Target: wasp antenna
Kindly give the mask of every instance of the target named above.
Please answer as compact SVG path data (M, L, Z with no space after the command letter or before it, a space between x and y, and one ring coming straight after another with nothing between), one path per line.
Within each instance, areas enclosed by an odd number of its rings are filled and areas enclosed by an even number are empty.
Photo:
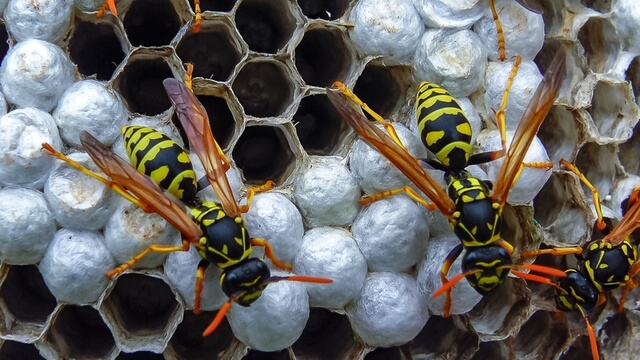
M281 281L294 281L312 283L321 283L326 284L334 282L332 279L319 277L308 276L296 275L291 276L286 276L282 277L276 276L271 277L265 280L265 284L278 282Z
M221 308L219 310L215 317L210 324L205 330L203 333L203 336L208 336L212 334L217 328L220 324L228 311L230 308L232 303L235 299L230 298L227 302L225 302Z
M526 269L553 276L561 277L565 277L567 276L565 272L561 270L545 266L533 264L522 264L520 265L516 265L512 267Z
M444 284L432 294L432 298L436 298L442 295L446 292L451 290L455 285L456 283L460 281L467 276L479 272L481 272L481 270L472 270L467 272L459 274L454 277Z
M523 273L515 270L510 271L515 275L523 279L540 283L549 285L554 287L560 290L564 290L562 288L555 283L549 279L544 277L532 274L527 273Z
M599 360L599 353L597 345L596 335L594 329L590 323L586 314L583 308L578 304L576 304L576 306L580 312L586 324L588 332L592 354L594 360Z

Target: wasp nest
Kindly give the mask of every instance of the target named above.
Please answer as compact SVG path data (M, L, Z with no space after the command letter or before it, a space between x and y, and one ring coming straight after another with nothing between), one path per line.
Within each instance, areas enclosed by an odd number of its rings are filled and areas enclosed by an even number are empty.
M452 317L442 318L443 299L429 296L440 284L440 267L450 249L459 243L441 213L430 212L403 196L393 196L365 206L358 205L359 196L411 185L385 158L357 138L327 100L325 87L341 79L378 113L391 120L412 155L428 156L417 137L414 98L419 80L438 82L459 99L474 128L478 152L500 147L493 109L497 109L516 54L523 57L506 110L509 137L558 47L567 48L567 74L558 98L542 126L526 161L554 161L555 170L528 169L511 193L504 215L503 236L520 251L555 246L582 245L601 234L593 233L593 199L574 174L556 167L562 157L577 165L605 197L607 217L620 219L620 204L640 181L640 131L637 127L640 99L640 9L634 0L595 1L539 0L544 14L533 13L513 0L495 1L506 37L507 61L499 61L495 24L487 1L391 0L279 0L199 1L203 12L202 29L194 32L194 0L116 0L118 15L95 16L103 0L0 0L3 13L0 80L0 186L0 359L259 359L553 358L576 359L591 355L584 322L577 313L556 317L552 289L511 277L487 296L480 296L464 280L453 291ZM181 145L187 144L162 86L165 78L185 79L184 62L194 64L194 91L210 116L214 135L235 166L227 174L239 199L244 185L274 180L277 189L257 196L245 218L250 234L268 239L280 259L293 265L295 273L332 278L333 284L281 283L270 285L252 307L232 306L228 318L209 338L200 335L226 299L217 282L221 270L212 266L206 271L201 315L193 315L195 272L199 257L195 251L148 255L131 271L110 282L104 273L153 244L179 243L180 234L158 215L149 215L95 181L39 150L44 141L95 171L96 167L80 147L78 133L86 129L119 154L125 154L119 128L127 123L156 127ZM614 311L621 292L614 291L608 303L589 313L604 358L632 358L637 352L638 290L632 291L622 314ZM475 176L495 181L501 162L468 168ZM537 263L563 268L558 259L538 258ZM460 259L452 265L451 275L460 272ZM429 170L433 178L442 182L442 173ZM215 196L209 188L203 197Z

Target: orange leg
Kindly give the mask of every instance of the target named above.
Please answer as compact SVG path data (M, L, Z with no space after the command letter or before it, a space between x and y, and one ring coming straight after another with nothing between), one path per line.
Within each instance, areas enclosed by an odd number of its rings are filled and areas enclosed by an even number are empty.
M194 32L199 32L199 31L201 27L202 17L200 5L200 0L194 0L194 24L192 28Z
M263 246L265 249L265 256L270 259L273 264L279 268L287 270L291 270L292 266L281 261L276 257L271 246L267 240L260 238L252 238L251 241L252 246Z
M98 11L96 15L97 18L101 18L104 17L107 8L109 8L110 12L115 16L119 15L118 14L117 9L115 4L115 0L106 0L101 6L98 10Z
M583 250L582 247L576 246L577 247L554 248L545 249L521 252L520 257L521 259L530 257L534 257L545 254L556 256L563 256L572 254L576 255L581 254Z
M503 29L496 10L494 0L489 0L491 11L492 11L493 19L496 24L497 36L498 40L499 60L504 62L506 59L506 50L505 39Z
M452 288L447 286L449 281L446 277L449 271L451 266L460 254L463 248L462 244L458 244L453 248L447 256L442 266L440 275L443 286L442 288L447 287L444 307L443 313L443 317L448 317L450 316L452 300L451 294ZM433 296L436 296L437 290ZM460 274L464 276L466 274Z
M504 90L500 108L499 110L495 112L496 117L497 125L500 131L501 139L502 150L506 152L506 118L505 116L506 108L509 96L509 92L512 86L522 60L521 56L516 56L515 58L513 67ZM492 5L493 1L491 0Z
M207 268L210 264L210 262L204 259L199 262L196 273L195 291L194 304L194 308L193 310L194 314L200 314L201 310L201 296L203 288L204 275Z
M410 197L412 199L425 207L431 211L435 210L437 208L434 204L429 202L422 197L412 188L408 186L404 186L404 187L397 189L387 191L376 194L365 196L359 200L360 205L365 205L379 200L383 198L403 193Z
M260 186L252 187L247 188L247 204L239 206L240 212L245 213L249 210L254 197L256 193L267 191L273 188L276 183L269 179L266 183Z
M190 243L184 239L182 246L164 245L152 245L134 257L130 260L119 266L111 270L107 271L106 275L110 279L114 278L133 266L148 254L152 252L165 253L180 251L188 251L190 247Z
M593 197L594 205L596 210L597 216L597 226L602 232L607 228L606 224L603 220L603 217L599 192L596 187L592 185L590 181L584 176L575 165L569 162L564 159L561 159L560 162L567 170L572 172L577 175L582 182L591 190Z

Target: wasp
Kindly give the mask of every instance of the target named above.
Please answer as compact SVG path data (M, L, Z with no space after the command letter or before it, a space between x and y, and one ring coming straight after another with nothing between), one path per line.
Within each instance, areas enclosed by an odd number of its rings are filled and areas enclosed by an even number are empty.
M633 232L640 227L640 185L636 186L632 191L628 199L622 203L623 218L611 231L604 221L600 201L599 192L579 170L576 166L563 159L559 162L568 170L576 174L580 179L592 192L597 216L596 226L606 235L601 239L592 242L587 245L585 253L575 252L581 259L576 267L567 269L565 277L559 280L555 292L555 300L557 308L562 311L579 311L587 326L593 358L597 360L599 356L595 332L586 315L587 311L606 302L606 292L624 286L617 312L623 312L627 294L630 289L639 286L635 277L640 271L640 262L638 258L638 252L632 237ZM543 254L564 255L568 253L557 249L543 249L522 254L526 256L535 256Z
M447 193L430 177L421 165L424 160L415 158L407 152L390 124L375 113L340 82L333 83L339 93L327 88L327 96L342 116L361 137L388 159L428 197L429 202L408 186L362 199L361 203L365 204L382 197L404 192L430 210L439 209L448 219L451 228L462 242L448 254L441 271L442 287L432 295L436 297L446 293L444 316L449 316L451 303L451 288L464 277L482 295L496 288L511 270L518 277L554 285L552 281L544 277L518 272L515 268L528 269L555 276L566 276L562 271L532 264L514 265L512 260L513 246L501 238L501 214L511 188L515 183L524 165L523 161L530 144L553 103L564 76L565 53L561 50L554 59L530 102L516 131L495 184L472 177L464 168L471 162L488 161L503 155L504 150L471 156L470 129L465 117L457 117L460 122L456 127L445 124L438 128L439 122L427 117L421 119L422 139L430 150L437 153L438 161L426 161L445 172L448 189ZM422 107L439 108L437 96L426 96L427 91L438 88L424 84L418 94L418 117ZM463 250L467 250L462 259L463 273L449 281L446 277L450 267ZM384 125L386 132L376 127L351 105L353 101ZM503 109L497 112L504 148L506 135L504 112L505 101L503 97ZM443 139L449 150L442 152L435 151L433 138ZM432 111L436 119L451 111ZM432 98L433 105L426 105L427 98ZM445 94L442 99L452 100L451 96ZM459 138L465 138L460 141L453 141Z
M265 246L265 254L278 267L291 269L290 265L283 263L276 258L266 240L249 236L240 213L247 211L255 190L249 189L247 205L243 207L237 205L225 172L231 165L213 137L205 109L188 87L174 79L165 79L163 83L177 114L197 154L205 167L206 176L219 199L219 203L203 201L190 192L197 191L195 177L182 149L177 149L167 137L147 128L127 127L123 130L128 151L136 168L124 160L86 131L81 133L80 138L83 147L98 166L109 178L96 174L71 160L47 144L43 144L43 148L80 171L100 181L148 213L157 213L182 233L182 245L152 245L125 263L107 272L107 276L112 279L130 268L150 252L168 253L178 251L188 251L193 244L202 258L197 267L196 290L194 312L199 314L205 269L212 263L223 270L219 280L221 288L229 298L204 332L204 336L211 334L221 322L233 302L247 307L257 300L268 284L280 281L296 281L318 283L332 283L331 279L307 276L271 276L268 266L262 259L249 257L252 252L252 246ZM190 215L184 212L180 203L164 194L162 186L190 206ZM151 166L152 160L166 161L165 166L159 166L167 172L161 175ZM182 186L167 185L166 179L171 183L190 184ZM168 175L173 169L178 175ZM157 183L142 173L148 173ZM177 168L176 163L184 165Z

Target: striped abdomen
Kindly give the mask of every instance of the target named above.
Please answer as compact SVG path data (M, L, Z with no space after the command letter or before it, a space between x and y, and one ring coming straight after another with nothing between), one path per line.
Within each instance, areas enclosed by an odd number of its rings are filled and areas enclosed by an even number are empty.
M123 126L122 131L126 150L132 165L140 172L149 176L162 188L166 190L185 203L191 204L195 201L198 190L196 176L189 158L184 149L162 133L149 127L139 126Z
M416 100L416 111L420 134L423 143L436 157L444 166L455 172L462 170L466 167L472 151L471 142L472 129L469 122L456 99L440 86L432 83L422 82L418 90Z

